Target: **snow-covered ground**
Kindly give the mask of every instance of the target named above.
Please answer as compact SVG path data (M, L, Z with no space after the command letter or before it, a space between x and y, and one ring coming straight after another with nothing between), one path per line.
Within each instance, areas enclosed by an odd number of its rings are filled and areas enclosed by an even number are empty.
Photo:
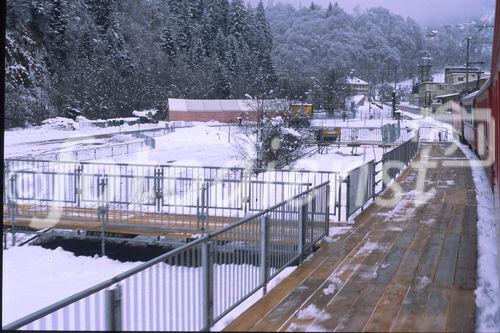
M2 325L10 323L24 316L128 270L141 263L124 263L103 257L94 257L76 256L59 248L52 250L45 249L39 246L26 246L22 247L13 247L3 251L3 262ZM169 286L161 287L162 291L167 294L165 308L148 308L149 302L139 309L140 316L143 311L164 311L172 316L168 322L173 329L183 327L180 322L182 317L184 323L198 324L201 320L201 299L198 291L200 284L201 268L194 268L171 266L161 263L167 267L163 270L167 274L164 281ZM221 313L227 305L235 300L235 294L242 295L253 288L250 282L258 283L259 275L259 268L254 266L229 264L230 265L215 265L214 270L215 281L214 294L216 313ZM221 330L244 311L261 298L263 292L259 290L226 315L212 329ZM293 271L297 267L287 267L268 283L269 291ZM138 325L142 329L149 330L154 328L157 323L143 321ZM133 289L123 289L124 299L136 299ZM184 312L188 296L194 297L189 305L192 311ZM92 310L95 305L92 298L89 304ZM184 300L182 304L169 304L176 301ZM232 293L227 293L227 286L231 286ZM83 307L81 317L87 314ZM172 280L178 282L177 286L172 285ZM187 319L190 313L196 318ZM136 301L130 306L139 305ZM124 329L132 329L132 326ZM190 325L183 328L188 329Z
M171 164L176 165L233 167L242 165L243 162L238 157L234 144L235 137L238 135L239 128L235 126L210 127L206 125L198 125L190 128L181 128L170 134L155 138L156 144L156 149L127 155L118 156L111 159L102 159L108 161L148 164Z
M294 163L294 168L315 171L323 171L338 172L342 175L346 175L347 172L363 164L372 160L380 160L384 152L383 148L377 147L360 147L352 153L353 149L350 147L341 147L331 146L326 149L323 154L316 154L312 156L304 156Z
M472 174L476 189L477 209L478 218L477 225L477 287L475 292L476 306L477 310L476 315L475 327L478 332L500 332L500 284L498 252L500 240L497 233L497 225L500 221L495 221L495 210L493 196L486 173L483 167L479 166L472 166ZM468 147L457 143L467 157L473 161L478 160Z
M3 251L2 294L2 326L69 296L92 286L136 266L138 263L123 263L103 257L94 257L76 256L60 248L53 250L45 249L39 246L24 246L20 247L12 247Z

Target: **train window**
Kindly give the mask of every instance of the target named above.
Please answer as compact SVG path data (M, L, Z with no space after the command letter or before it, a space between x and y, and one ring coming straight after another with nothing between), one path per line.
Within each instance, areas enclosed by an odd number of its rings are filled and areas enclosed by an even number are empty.
M473 126L473 119L472 106L470 105L466 105L465 108L464 118L464 122L472 126Z

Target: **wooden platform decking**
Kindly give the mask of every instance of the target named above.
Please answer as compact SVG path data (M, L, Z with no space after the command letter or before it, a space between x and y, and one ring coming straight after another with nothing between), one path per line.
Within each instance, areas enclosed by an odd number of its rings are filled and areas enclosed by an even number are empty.
M184 214L152 213L133 211L110 210L108 220L104 227L104 232L134 235L159 236L166 236L182 238L190 238L193 234L202 232L198 223L197 216ZM93 208L61 207L54 207L50 209L33 205L18 205L18 210L15 219L15 226L34 228L41 230L47 228L88 231L101 231L101 223L97 218L97 209ZM209 216L210 231L221 229L241 219L236 217L219 217ZM7 226L11 224L7 208L4 206L3 219L3 224Z
M465 158L459 150L445 157L445 150L450 148L451 144L441 145L422 145L417 162L429 162L434 166L426 171L425 166L414 163L400 178L396 184L402 187L402 195L394 195L394 185L383 195L383 199L396 198L389 207L373 204L356 218L351 232L334 237L335 242L324 242L311 259L307 261L239 317L225 328L229 331L473 331L475 307L474 290L476 286L476 198L470 168L448 166L442 167L445 161L457 161ZM425 177L425 191L436 191L425 198L416 191L419 175Z

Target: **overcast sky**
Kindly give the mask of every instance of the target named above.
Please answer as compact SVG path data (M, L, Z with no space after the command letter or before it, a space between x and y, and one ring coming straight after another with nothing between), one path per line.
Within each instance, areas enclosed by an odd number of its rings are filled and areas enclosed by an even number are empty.
M408 16L413 18L418 22L424 25L447 23L459 23L489 15L494 12L495 0L315 0L314 2L326 7L329 2L335 3L335 1L343 8L350 11L357 5L362 9L380 6L387 8L393 12L401 15L405 17ZM298 6L308 6L312 0L273 0L275 4L280 3L289 3ZM262 0L266 6L269 0Z

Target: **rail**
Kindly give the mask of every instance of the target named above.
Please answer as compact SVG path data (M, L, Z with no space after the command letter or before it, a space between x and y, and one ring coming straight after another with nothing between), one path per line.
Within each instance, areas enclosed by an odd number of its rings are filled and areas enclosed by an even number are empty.
M400 144L410 139L414 134L413 129L399 126L396 124L387 124L380 127L347 127L325 126L312 126L311 128L314 135L310 137L308 141L317 143L348 144L370 144L377 145Z
M84 161L101 158L112 157L138 152L147 149L155 149L155 137L169 134L175 132L176 128L175 126L166 124L167 126L160 128L147 129L130 131L119 133L126 135L131 135L136 138L140 139L140 141L112 144L114 145L97 146L86 148L67 150L63 150L33 155L26 155L20 158L28 159L47 160L67 160ZM111 134L102 134L95 137L106 137ZM112 135L118 134L117 132ZM91 136L86 139L92 138Z
M411 139L407 141L394 149L387 152L383 155L382 160L382 189L387 188L392 181L408 166L418 153L420 138L419 132Z
M454 134L454 130L443 127L435 126L420 126L419 129L419 140L422 142L439 142L437 143L451 142L455 139L453 138Z
M207 330L249 297L261 289L265 293L268 282L289 265L300 265L307 254L311 252L315 243L328 234L330 185L327 181L294 196L265 210L221 230L209 234L116 276L4 326L5 330L22 329L63 330Z
M395 148L384 153L380 161L370 161L348 172L347 176L344 180L346 192L345 199L345 212L346 220L359 210L364 208L364 205L384 191L388 186L411 162L415 157L418 152L419 146L419 131L413 137Z
M76 225L83 230L98 228L104 255L107 229L119 230L133 234L140 228L164 234L170 232L184 237L219 229L251 213L258 212L318 184L329 181L331 185L330 204L334 208L331 215L340 220L340 195L341 178L337 173L290 170L259 170L255 172L241 168L201 167L166 165L118 164L112 163L20 160L10 159L4 161L4 224L8 223L14 236L17 227L27 223L34 228L43 228L45 222L56 228L71 228Z

